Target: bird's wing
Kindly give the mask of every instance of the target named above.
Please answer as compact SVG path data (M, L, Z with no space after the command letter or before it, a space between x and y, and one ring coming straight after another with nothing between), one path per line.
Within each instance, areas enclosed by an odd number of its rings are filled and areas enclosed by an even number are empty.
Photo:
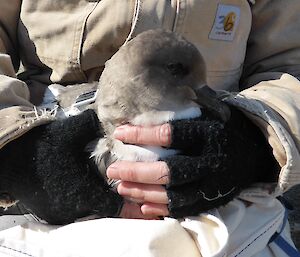
M138 92L133 92L135 91L135 87L134 83L140 83L129 78L122 79L122 76L129 76L125 74L117 74L114 76L108 76L104 75L101 79L99 86L99 92L97 97L96 104L98 109L98 113L100 120L109 122L115 125L118 125L126 123L131 119L137 115L140 111L138 104L139 99Z

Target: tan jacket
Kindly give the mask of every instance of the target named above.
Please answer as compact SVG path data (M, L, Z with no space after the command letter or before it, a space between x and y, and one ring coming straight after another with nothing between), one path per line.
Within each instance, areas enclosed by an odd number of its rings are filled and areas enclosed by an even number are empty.
M194 0L104 0L100 1L82 0L39 1L33 0L0 0L0 148L33 127L54 120L53 115L35 108L41 101L46 86L52 83L67 85L88 81L99 80L105 61L111 57L123 43L144 30L161 27L181 33L198 47L206 60L208 84L215 89L227 90L232 92L247 88L239 93L228 94L225 100L243 109L248 116L261 127L274 150L274 154L282 168L278 185L281 192L300 182L300 83L296 78L300 72L300 36L298 32L300 24L300 6L297 0L259 0L253 5L245 0L208 0L204 1ZM18 67L20 57L26 69L17 79L15 73Z

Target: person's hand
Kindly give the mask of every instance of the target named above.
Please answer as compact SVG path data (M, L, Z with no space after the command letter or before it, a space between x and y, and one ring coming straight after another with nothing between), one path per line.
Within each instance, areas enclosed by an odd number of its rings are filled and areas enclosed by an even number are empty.
M163 216L170 215L174 217L180 217L199 214L199 213L225 204L231 200L244 188L255 182L275 180L279 168L270 148L260 130L238 110L231 108L231 117L227 123L217 119L206 110L200 119L174 121L169 124L147 128L128 126L123 126L115 131L115 138L133 144L158 145L180 149L182 153L178 156L169 157L162 161L150 163L138 163L123 161L116 162L107 169L108 178L123 180L118 187L118 192L122 195L142 202L141 210L144 215Z
M94 163L89 157L89 153L84 150L87 144L91 141L103 135L97 116L92 110L88 110L79 115L62 120L58 120L46 125L35 128L19 138L14 140L2 149L0 153L0 193L6 193L26 206L34 214L52 224L63 224L72 222L79 218L94 214L100 217L114 216L118 216L121 211L123 204L123 200L121 196L109 189L104 180L99 173Z
M165 162L140 162L118 161L109 166L107 173L108 177L122 180L117 189L119 194L140 204L135 204L128 210L131 218L144 218L140 215L144 215L147 219L156 218L159 216L169 216L168 205L168 199L167 192L164 185L168 184L169 174L168 168Z

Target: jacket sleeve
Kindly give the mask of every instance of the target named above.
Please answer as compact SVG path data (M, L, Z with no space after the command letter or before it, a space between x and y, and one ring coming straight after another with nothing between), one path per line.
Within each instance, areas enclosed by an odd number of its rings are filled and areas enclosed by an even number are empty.
M17 42L17 25L19 21L19 17L21 1L17 0L10 1L0 0L0 69L0 109L10 106L15 105L21 105L30 106L29 99L29 92L27 86L22 82L16 79L16 71L19 67L19 56Z
M47 122L51 117L36 110L30 102L30 95L29 90L26 84L16 78L16 71L19 67L19 56L17 42L17 27L20 19L19 15L20 15L21 0L14 0L8 1L4 0L0 0L0 83L0 148L15 138L23 134L27 131L36 126Z
M18 69L19 61L17 49L17 28L19 20L21 1L19 0L14 0L10 1L0 0L0 7L1 5L0 12L0 52L6 54L10 56L14 64L16 69ZM0 74L5 74L12 71L10 70L4 70L10 67L5 66L8 65L7 62L1 60Z
M300 7L295 0L282 1L274 0L270 1L258 1L252 8L253 22L248 44L247 52L244 65L244 74L241 81L242 91L237 95L232 95L226 99L227 101L245 110L247 115L252 119L261 127L273 149L274 155L282 168L279 177L279 187L280 191L285 191L294 185L300 183L300 157L299 153L300 147L300 83L298 79L300 72L300 34L296 32L299 30L300 22Z

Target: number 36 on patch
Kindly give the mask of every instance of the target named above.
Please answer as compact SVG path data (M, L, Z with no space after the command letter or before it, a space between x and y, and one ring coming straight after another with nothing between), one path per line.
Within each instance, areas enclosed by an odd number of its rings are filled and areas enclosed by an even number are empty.
M240 16L240 8L236 6L229 5L219 4L214 22L213 27L209 35L209 39L219 40L232 41L234 37L235 32L239 22Z

